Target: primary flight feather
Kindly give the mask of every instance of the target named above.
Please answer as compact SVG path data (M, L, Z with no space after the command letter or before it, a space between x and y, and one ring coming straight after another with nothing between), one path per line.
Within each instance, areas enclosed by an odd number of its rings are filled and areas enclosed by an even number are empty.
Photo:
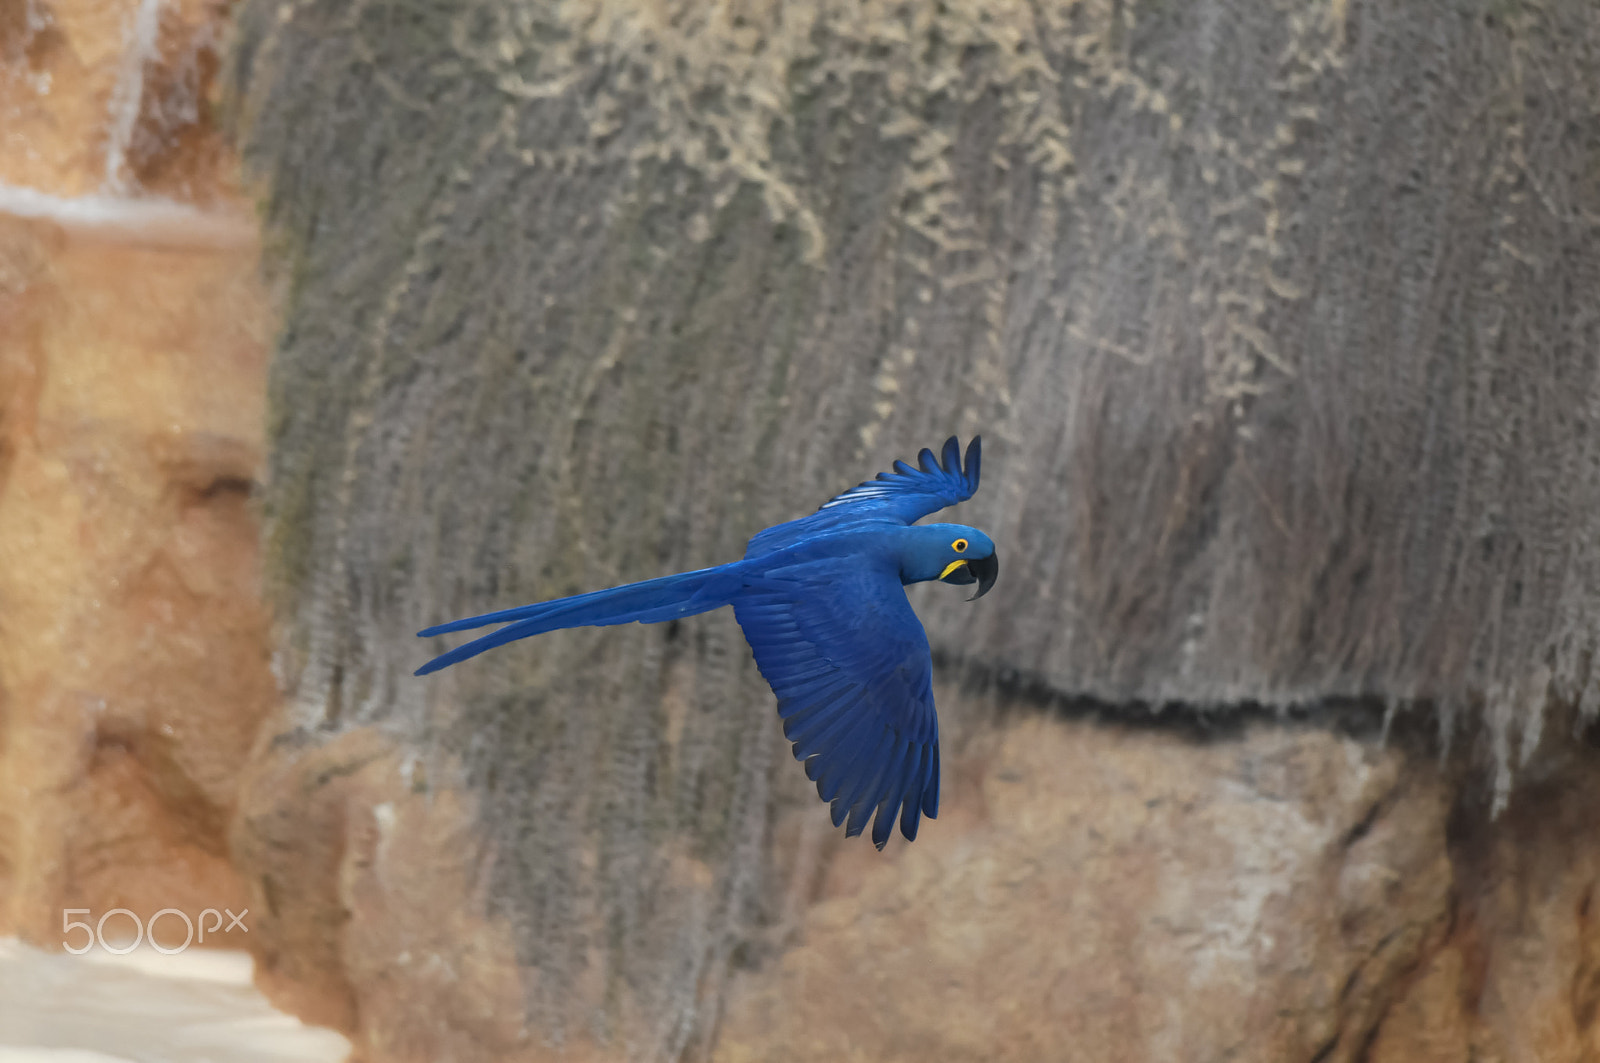
M814 513L764 530L751 539L743 559L722 565L458 620L424 629L424 638L503 622L505 626L436 657L415 672L422 676L509 642L561 628L669 621L731 604L759 668L777 696L785 734L822 799L830 803L833 822L854 837L872 821L872 840L881 850L897 821L905 838L914 840L921 816L937 816L940 779L937 722L931 690L931 659L924 631L904 592L904 584L934 580L978 586L973 600L988 592L999 574L994 544L981 530L956 524L915 525L916 520L972 497L979 485L982 440L974 436L963 459L957 438L949 438L941 458L924 448L916 468L898 460L890 471L834 497Z

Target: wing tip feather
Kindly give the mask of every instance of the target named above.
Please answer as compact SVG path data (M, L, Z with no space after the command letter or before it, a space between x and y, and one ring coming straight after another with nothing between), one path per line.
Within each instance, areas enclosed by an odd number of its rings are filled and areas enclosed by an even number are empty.
M956 435L952 435L945 442L942 449L942 456L941 469L948 475L961 475L961 451L959 439Z

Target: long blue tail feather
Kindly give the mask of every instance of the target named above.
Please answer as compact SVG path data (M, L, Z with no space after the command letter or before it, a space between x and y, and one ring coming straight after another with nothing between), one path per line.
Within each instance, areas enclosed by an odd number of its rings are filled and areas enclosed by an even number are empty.
M743 586L742 563L736 563L667 576L617 587L470 617L424 629L418 636L426 637L508 622L506 626L438 656L416 670L415 675L426 675L506 643L550 631L572 627L661 622L704 612L730 604Z

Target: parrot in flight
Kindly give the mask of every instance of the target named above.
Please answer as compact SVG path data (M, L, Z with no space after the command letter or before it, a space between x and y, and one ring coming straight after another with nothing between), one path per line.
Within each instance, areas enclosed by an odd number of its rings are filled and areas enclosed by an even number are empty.
M924 448L917 469L904 462L833 498L813 513L755 534L740 561L448 622L418 632L429 637L503 623L501 628L433 658L414 674L425 675L515 640L562 628L671 621L731 604L761 673L776 695L784 732L837 825L856 837L873 818L872 841L882 850L898 818L903 837L914 841L921 816L937 816L940 779L937 722L931 688L931 657L924 630L902 585L933 580L978 587L971 601L989 592L999 574L995 545L982 530L952 523L915 524L923 517L972 497L979 485L981 440L974 436L963 459L958 439L950 437L940 459Z

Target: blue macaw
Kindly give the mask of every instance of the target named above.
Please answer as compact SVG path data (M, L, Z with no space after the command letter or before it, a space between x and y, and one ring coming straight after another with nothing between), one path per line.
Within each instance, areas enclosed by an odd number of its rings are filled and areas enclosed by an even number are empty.
M953 436L944 444L942 462L924 448L917 469L904 463L831 499L813 514L769 528L753 536L741 561L448 622L418 632L423 638L505 622L506 626L436 657L415 672L422 676L514 640L562 628L670 621L731 604L761 672L777 696L784 732L838 826L848 818L846 836L858 836L876 811L871 838L881 851L898 816L902 835L914 841L921 816L936 817L939 792L939 751L928 642L902 585L933 580L979 586L973 601L989 592L999 573L995 544L979 529L953 524L915 525L920 518L972 497L979 485L981 440L974 436L963 459Z

